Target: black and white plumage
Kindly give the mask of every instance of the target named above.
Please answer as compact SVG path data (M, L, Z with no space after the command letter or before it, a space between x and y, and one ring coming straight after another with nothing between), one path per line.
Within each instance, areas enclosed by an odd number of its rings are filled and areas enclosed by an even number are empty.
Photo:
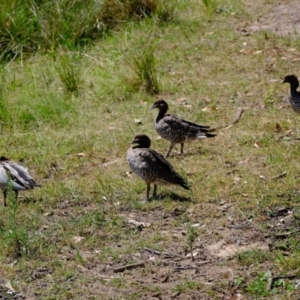
M170 146L168 151L165 157L167 158L175 144L181 144L180 154L184 154L183 153L184 142L190 142L194 140L215 137L216 135L209 132L210 130L210 126L201 125L187 121L176 116L171 114L166 114L168 110L168 106L167 102L161 99L154 102L151 108L152 109L156 108L160 111L154 121L154 125L157 132L160 136L170 142Z
M131 143L136 145L128 149L127 154L127 160L130 167L133 172L142 178L145 182L147 186L146 201L149 200L150 185L154 183L153 198L156 198L157 185L179 185L185 189L189 189L188 185L184 178L179 175L174 169L172 165L159 153L152 149L150 149L151 143L150 138L146 135L136 135Z
M291 105L293 110L298 113L300 113L300 92L296 90L299 86L299 83L298 78L294 75L288 75L283 79L282 83L289 83L290 85L290 90L289 101Z
M37 184L28 172L26 168L19 164L1 155L0 160L0 189L2 190L4 198L4 206L7 206L7 193L10 188L15 192L17 199L19 190L33 189L35 187L39 187L42 185Z

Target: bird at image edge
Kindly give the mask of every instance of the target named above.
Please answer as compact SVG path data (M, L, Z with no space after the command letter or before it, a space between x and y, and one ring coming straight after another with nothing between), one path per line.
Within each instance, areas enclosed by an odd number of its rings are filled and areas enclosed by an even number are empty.
M35 181L28 172L26 168L19 164L1 155L0 160L0 189L2 190L4 199L4 206L7 206L7 193L10 189L14 191L16 195L16 199L18 196L18 192L21 190L33 189L35 187L40 187L41 185L35 182Z
M290 85L290 90L289 101L293 110L298 113L300 113L300 92L296 90L299 86L299 83L298 78L294 75L288 75L283 79L282 83L289 83Z

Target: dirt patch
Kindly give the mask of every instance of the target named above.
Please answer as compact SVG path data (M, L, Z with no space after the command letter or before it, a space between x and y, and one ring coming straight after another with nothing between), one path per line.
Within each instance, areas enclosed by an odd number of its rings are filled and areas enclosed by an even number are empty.
M250 8L253 4L257 9L259 5L263 5L264 9L268 9L260 14L256 20L251 24L249 24L248 29L253 32L260 31L268 31L276 34L280 36L291 35L300 35L300 17L299 13L300 9L300 2L297 0L286 0L281 2L277 4L268 5L266 6L263 2L265 1L255 1L257 2L261 2L260 4L256 3L253 3L253 1L246 1Z

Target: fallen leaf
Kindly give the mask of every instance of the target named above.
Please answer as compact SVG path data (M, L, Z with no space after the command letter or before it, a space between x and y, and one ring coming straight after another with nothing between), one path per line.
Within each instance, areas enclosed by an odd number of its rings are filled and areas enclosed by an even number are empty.
M133 219L129 219L127 220L129 224L132 224L138 226L147 227L151 226L151 223L149 222L143 222L137 221Z
M82 153L77 153L76 156L79 157L84 157L85 155L85 153L81 152Z
M85 237L78 236L74 236L73 238L72 236L72 240L71 238L72 242L77 243L81 242L84 238Z
M142 124L142 121L139 119L134 119L134 122L138 125Z

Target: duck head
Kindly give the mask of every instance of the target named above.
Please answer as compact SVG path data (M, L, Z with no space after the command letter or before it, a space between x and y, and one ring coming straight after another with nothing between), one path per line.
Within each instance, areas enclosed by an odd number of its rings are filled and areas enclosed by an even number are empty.
M136 135L132 141L129 143L133 144L137 144L137 145L133 147L135 148L150 148L151 144L151 140L150 139L147 135L141 134L137 135Z

